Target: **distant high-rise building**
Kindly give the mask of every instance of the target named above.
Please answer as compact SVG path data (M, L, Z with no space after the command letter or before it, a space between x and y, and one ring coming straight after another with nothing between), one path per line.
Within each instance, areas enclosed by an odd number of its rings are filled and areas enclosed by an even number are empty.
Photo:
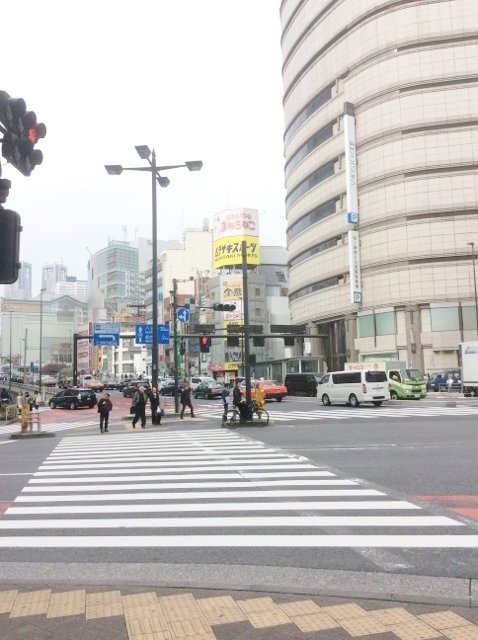
M91 256L88 265L88 306L91 322L112 321L116 313L126 310L131 305L144 303L144 275L139 272L139 250L133 247L126 241L110 241L107 246Z
M42 271L42 289L49 293L54 293L54 287L57 282L63 282L67 280L67 266L62 263L51 263L43 266Z
M32 296L32 264L25 262L21 262L21 267L19 271L19 275L17 281L14 283L9 285L5 285L4 292L5 298L17 300L29 300Z

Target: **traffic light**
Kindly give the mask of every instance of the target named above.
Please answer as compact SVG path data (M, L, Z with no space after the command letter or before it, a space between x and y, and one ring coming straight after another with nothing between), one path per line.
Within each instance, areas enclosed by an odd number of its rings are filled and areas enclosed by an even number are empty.
M208 336L204 335L202 336L201 336L199 340L200 344L200 352L203 353L209 353L210 348L211 344L211 338Z
M0 122L3 126L2 130L3 134L2 153L3 157L25 176L29 176L35 167L43 162L43 153L38 149L34 148L39 139L46 136L46 126L42 123L38 123L36 115L33 111L27 111L25 101L20 98L11 98L5 91L0 91Z
M212 309L216 311L233 311L237 308L235 304L212 304Z
M19 214L14 211L0 208L0 284L10 284L16 282L20 265L19 258L20 246L21 218Z

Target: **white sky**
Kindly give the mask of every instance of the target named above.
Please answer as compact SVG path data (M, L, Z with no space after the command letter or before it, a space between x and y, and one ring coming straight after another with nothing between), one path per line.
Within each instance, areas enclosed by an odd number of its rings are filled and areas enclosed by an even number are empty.
M187 160L202 160L205 166L198 174L179 169L166 173L172 182L167 189L158 189L158 237L165 240L181 238L183 228L202 226L202 220L225 208L246 207L259 209L261 243L285 245L285 219L282 134L283 128L279 0L86 0L76 3L53 0L26 0L2 5L2 68L0 88L14 97L22 97L47 128L47 137L38 144L45 158L28 179L2 160L2 176L13 181L7 205L22 215L21 260L33 263L33 293L39 293L42 264L64 261L69 273L85 280L88 255L104 247L109 239L124 240L125 234L151 237L151 182L149 173L125 172L120 176L108 176L103 165L143 166L133 146L143 143L156 150L158 164L179 164Z

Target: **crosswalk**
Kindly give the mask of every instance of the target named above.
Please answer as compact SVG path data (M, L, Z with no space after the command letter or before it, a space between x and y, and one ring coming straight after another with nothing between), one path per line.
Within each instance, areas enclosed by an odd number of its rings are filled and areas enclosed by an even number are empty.
M361 407L357 408L343 407L330 407L307 411L285 411L268 404L267 409L269 413L271 424L289 423L302 421L311 423L329 421L339 421L369 419L382 419L416 417L449 418L456 418L462 416L478 416L478 406L447 407L433 406L401 407ZM98 418L74 419L68 413L67 420L55 422L48 422L48 414L42 414L41 430L49 432L57 432L88 427L98 427ZM220 422L223 414L222 409L218 406L209 404L195 405L195 416L201 419L211 418ZM19 432L19 422L0 425L0 436ZM172 407L167 413L164 423L175 413ZM150 415L147 411L147 418L149 424ZM48 407L43 411L49 411Z
M311 421L371 419L380 419L410 417L453 417L474 415L478 416L478 406L444 407L419 405L415 407L398 406L394 407L383 407L361 406L357 408L341 406L324 407L313 410L301 411L284 411L275 404L268 403L266 407L272 422ZM201 405L194 408L196 415L205 415L220 418L223 413L221 409L213 405Z
M60 432L66 430L76 429L94 426L98 427L98 419L89 420L85 419L75 420L69 420L47 423L41 422L41 430L48 432ZM0 435L8 435L14 433L18 433L20 430L20 423L17 421L9 424L4 424L0 426Z
M185 431L171 433L144 432L74 437L62 440L39 468L0 520L0 548L185 548L320 548L436 548L478 549L478 537L466 524L454 518L426 513L418 504L388 496L384 492L364 486L359 480L344 478L314 464L308 459L222 429Z

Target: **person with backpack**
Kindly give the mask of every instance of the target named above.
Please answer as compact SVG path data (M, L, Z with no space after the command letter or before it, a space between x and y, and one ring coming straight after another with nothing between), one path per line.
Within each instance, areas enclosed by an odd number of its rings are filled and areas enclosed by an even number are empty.
M179 415L182 420L184 417L185 408L189 406L191 413L191 418L194 418L194 411L191 399L191 394L192 390L189 384L187 382L181 392L180 398L180 402L182 406L181 414Z
M132 398L132 407L134 410L134 416L132 422L133 428L136 428L137 421L141 419L141 428L145 429L146 422L146 418L145 411L148 397L143 386L140 386L134 394Z

